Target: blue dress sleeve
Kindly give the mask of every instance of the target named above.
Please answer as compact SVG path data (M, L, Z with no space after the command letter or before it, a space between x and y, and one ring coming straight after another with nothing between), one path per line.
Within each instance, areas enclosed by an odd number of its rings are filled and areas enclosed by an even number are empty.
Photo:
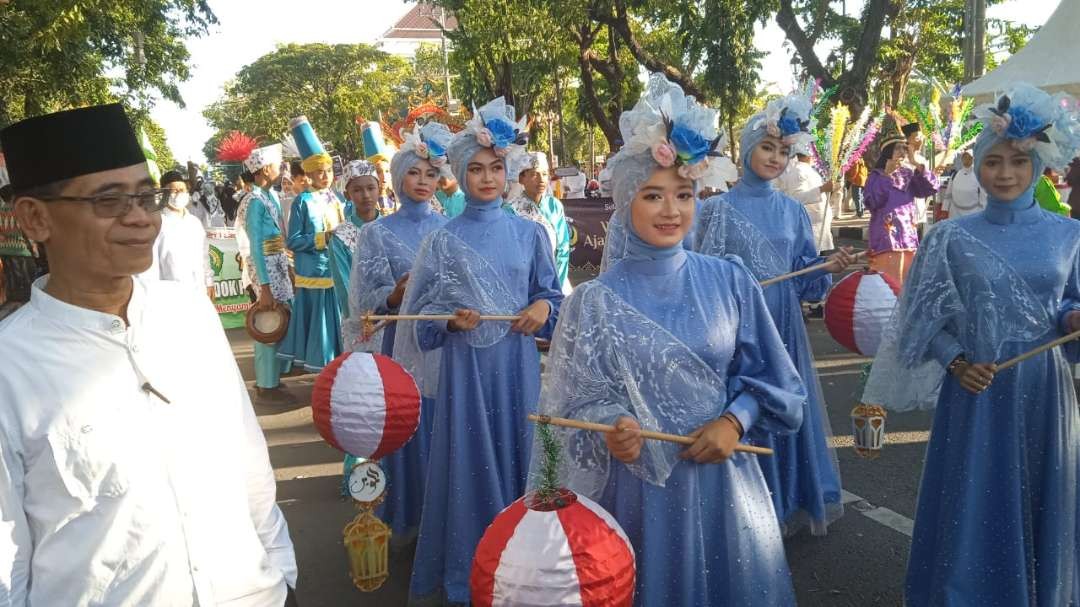
M550 313L545 324L536 335L543 339L551 339L557 322L559 309L563 300L564 296L561 290L561 281L555 268L553 258L551 254L551 246L544 228L535 222L529 222L534 230L532 261L530 273L529 298L530 305L540 300L546 300L550 307Z
M752 427L759 427L768 432L787 434L797 432L802 423L803 405L807 398L806 388L795 367L775 326L761 290L755 279L740 261L729 256L728 260L737 266L733 272L733 291L738 294L739 322L734 354L728 368L728 392L729 404L726 411L736 415L746 432Z
M796 271L826 262L825 258L817 254L817 248L808 214L805 208L799 205L798 214L798 224L795 228L796 233L792 271ZM818 302L824 299L832 284L832 274L827 270L819 270L792 279L800 300L801 301Z
M393 311L386 304L388 297L396 286L396 281L392 271L387 249L382 237L382 230L387 228L374 224L361 231L353 266L352 290L354 300L358 311L366 312L372 310L377 314L387 314Z
M246 214L245 227L250 243L250 256L260 285L269 284L270 280L266 264L263 245L265 239L262 230L266 213L263 201L256 197L252 197Z
M1080 310L1080 249L1073 253L1069 275L1066 281L1061 305L1057 318L1058 330L1063 337L1070 332L1066 322L1066 318L1069 312ZM1073 364L1080 363L1080 340L1067 343L1063 347L1063 351L1068 361Z

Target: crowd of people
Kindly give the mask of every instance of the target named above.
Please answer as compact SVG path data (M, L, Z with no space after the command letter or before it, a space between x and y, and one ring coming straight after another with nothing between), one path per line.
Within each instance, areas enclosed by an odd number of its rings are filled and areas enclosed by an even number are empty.
M802 310L826 297L835 274L857 261L854 250L831 243L829 196L843 187L819 178L809 166L811 99L797 93L773 100L741 129L737 166L727 157L717 114L656 73L619 123L624 145L604 166L614 204L600 276L575 286L569 284L569 232L559 200L549 194L547 157L528 150L527 123L501 97L480 107L460 132L431 121L408 133L395 155L352 160L336 181L331 158L303 116L288 125L299 157L288 161L280 144L253 149L243 163L246 192L237 207L238 239L256 310L289 309L288 327L278 344L255 344L257 400L284 403L279 378L293 367L317 373L344 351L378 351L399 361L413 375L422 396L420 429L407 446L383 459L391 484L381 511L398 543L414 544L410 601L468 605L473 552L486 527L504 508L535 486L540 458L527 417L531 412L615 426L611 433L551 427L561 450L558 475L565 487L597 502L618 522L637 554L635 605L795 605L796 599L782 539L804 528L821 536L843 512L842 483ZM167 174L154 185L123 108L113 104L31 118L0 131L12 181L13 215L26 239L49 252L50 273L34 281L30 301L0 325L0 603L17 605L146 604L294 605L298 565L275 494L266 447L225 337L207 301L204 259L177 260L197 238L182 174ZM1062 167L1080 151L1080 108L1072 99L1021 84L976 116L986 125L970 153L961 156L946 197L952 218L932 227L920 227L941 182L924 157L916 127L884 133L877 158L845 176L853 201L870 212L870 265L902 285L900 302L872 370L863 400L901 410L936 406L904 591L907 605L1068 605L1080 602L1080 417L1069 364L1080 362L1080 341L1038 354L1005 371L998 362L1080 329L1080 223L1043 209L1037 193L1045 167ZM643 439L643 429L690 436L686 447ZM403 317L383 328L362 321L370 313ZM772 449L771 457L735 451L743 442ZM551 341L544 376L536 338ZM702 200L701 189L729 190Z

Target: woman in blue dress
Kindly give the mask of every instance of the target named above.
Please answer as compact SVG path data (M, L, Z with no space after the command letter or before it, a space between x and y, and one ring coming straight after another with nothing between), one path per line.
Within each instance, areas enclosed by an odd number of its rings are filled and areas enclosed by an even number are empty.
M975 145L975 165L980 185L989 195L986 210L935 226L918 252L893 321L897 324L878 353L864 399L900 410L937 405L919 495L905 590L907 606L968 606L1049 607L1080 604L1080 569L1078 533L1080 458L1080 421L1070 365L1080 360L1077 341L1035 356L1000 372L997 364L1080 328L1080 223L1041 210L1032 193L1044 166L1063 166L1080 151L1080 130L1075 101L1052 96L1028 85L1018 84L997 105L976 111L985 126ZM915 394L911 385L931 388Z
M502 209L507 157L524 152L524 122L514 123L514 109L499 98L476 111L464 130L454 135L448 151L450 165L467 198L466 211L429 235L419 247L400 314L449 314L454 320L398 322L394 355L417 377L424 395L433 398L432 430L424 504L410 590L413 598L437 597L456 603L469 602L469 574L475 546L493 517L524 492L532 439L527 415L536 411L540 386L540 360L533 335L550 339L563 297L546 235L540 224L509 215ZM516 321L479 321L481 315L520 316ZM438 366L423 360L425 352L438 351Z
M430 122L407 136L389 166L393 189L400 204L398 211L365 227L361 233L355 259L349 307L353 321L360 323L364 314L395 314L401 306L411 269L422 240L429 234L447 223L447 219L433 210L430 202L441 174L449 174L446 152L452 134L444 124ZM432 428L434 404L431 398L422 398L420 426L411 441L382 461L389 478L387 497L381 515L390 523L397 544L415 539L420 523L426 474L427 451ZM394 324L389 324L379 333L357 346L367 350L376 343L383 354L392 356L396 330ZM377 199L374 166L365 162L370 169L372 204Z
M740 142L743 176L729 192L709 199L702 205L696 230L695 251L712 256L737 255L759 281L828 261L819 256L808 213L801 204L773 188L772 182L787 168L792 145L805 144L813 139L807 131L812 103L805 96L791 95L771 102L764 111L752 117L743 130ZM831 267L763 288L769 310L787 349L809 393L804 406L802 426L797 434L779 436L761 428L750 431L750 442L775 449L776 455L761 462L779 520L789 535L808 522L813 535L826 534L828 524L843 514L838 461L827 443L831 430L802 312L801 301L818 302L824 299L832 282L831 271L842 271L852 260L849 250L841 250L830 257Z
M717 112L701 106L658 73L652 76L642 99L619 119L625 147L610 160L614 198L627 235L625 256L597 279L578 286L562 307L545 378L541 413L614 425L621 430L609 435L552 427L564 445L561 478L570 489L597 501L618 520L637 554L637 606L791 606L795 600L780 531L759 462L769 457L733 452L743 433L760 427L772 432L793 432L800 426L805 390L775 328L756 280L736 258L718 259L686 251L682 244L693 223L695 209L694 180L709 175L712 151L723 145L716 132ZM697 441L688 448L641 439L640 428L693 436Z

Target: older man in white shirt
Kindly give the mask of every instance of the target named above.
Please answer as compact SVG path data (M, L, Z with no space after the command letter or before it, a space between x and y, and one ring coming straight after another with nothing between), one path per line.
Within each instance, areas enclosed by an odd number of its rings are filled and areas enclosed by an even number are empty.
M777 180L776 187L785 194L804 205L808 213L818 252L834 249L834 244L831 229L833 214L829 204L829 195L835 187L831 182L826 183L812 165L807 144L797 144L792 150L795 156L785 171Z
M285 520L275 501L275 482L265 443L223 331L206 296L173 282L133 279L149 267L166 194L154 188L137 141L122 107L115 103L28 119L0 131L15 194L15 214L24 233L47 248L52 273L34 283L30 302L0 324L0 570L0 606L294 606L297 564Z

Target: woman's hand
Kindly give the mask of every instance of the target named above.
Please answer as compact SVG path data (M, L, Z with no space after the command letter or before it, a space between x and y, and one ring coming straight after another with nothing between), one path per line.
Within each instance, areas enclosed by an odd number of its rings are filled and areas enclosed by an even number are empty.
M273 297L269 284L263 284L259 286L259 292L256 301L253 306L256 312L261 312L275 309L278 304Z
M527 307L519 313L519 318L511 326L512 331L526 335L532 335L541 329L547 321L551 311L551 307L546 300L538 300Z
M400 308L407 285L409 277L409 273L405 273L396 283L394 289L387 298L386 303L389 309L395 309Z
M470 331L476 328L480 322L480 313L474 310L460 309L454 312L455 319L448 321L448 330L455 332L464 331Z
M616 432L605 433L605 439L607 446L613 457L624 463L634 463L639 457L643 442L640 425L634 417L622 416L615 421Z
M1080 331L1080 310L1076 310L1069 312L1066 316L1066 325L1069 333Z
M828 269L832 272L841 272L857 260L857 256L853 254L853 249L850 245L840 249L828 257Z
M965 362L960 364L957 368L953 370L953 374L958 380L962 387L973 394L978 394L984 391L991 385L997 370L996 364L992 363L982 363L974 364Z
M743 431L738 421L731 415L725 415L702 426L689 435L697 440L680 455L681 459L691 459L699 464L724 462L733 454Z

